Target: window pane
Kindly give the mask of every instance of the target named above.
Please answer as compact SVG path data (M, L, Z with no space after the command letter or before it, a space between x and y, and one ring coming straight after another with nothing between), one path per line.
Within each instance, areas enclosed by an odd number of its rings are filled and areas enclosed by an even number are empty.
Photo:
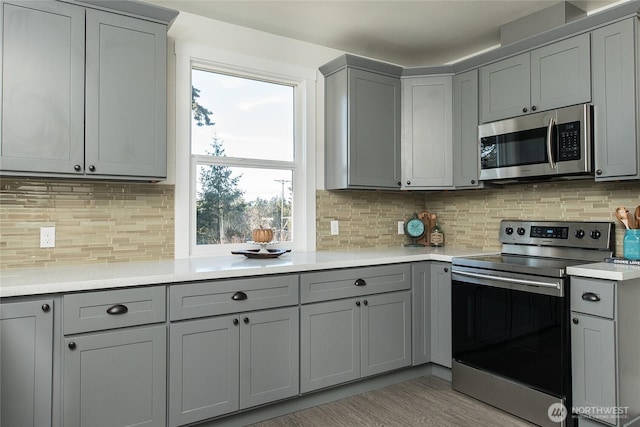
M213 124L205 125L201 116L200 121L194 111L192 123L192 146L191 150L193 154L214 154L211 150L211 142L215 137L223 145L227 156L244 158L292 161L294 154L294 88L290 86L232 76L202 70L192 69L192 101L209 111L209 118Z
M293 170L281 170L235 167L199 164L196 168L197 177L196 200L196 245L236 243L251 241L251 230L261 227L274 229L274 241L286 242L292 240L292 211L293 207L292 184Z

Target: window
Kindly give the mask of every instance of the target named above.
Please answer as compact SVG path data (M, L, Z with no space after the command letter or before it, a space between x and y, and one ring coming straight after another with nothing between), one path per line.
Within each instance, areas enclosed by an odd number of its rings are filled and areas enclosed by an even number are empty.
M192 106L193 112L191 146L191 154L196 173L195 200L195 244L199 246L250 242L252 230L260 227L274 229L274 241L291 242L293 234L291 215L294 205L293 193L294 149L294 88L290 85L257 80L193 68L192 73Z
M315 164L308 154L314 152L314 138L309 138L309 126L314 127L314 119L310 120L309 111L315 102L315 85L306 78L292 78L290 73L276 73L270 63L261 73L258 58L248 66L241 64L232 67L194 58L192 54L182 56L178 45L176 51L177 116L176 125L176 258L228 254L231 250L254 248L250 245L252 229L261 227L273 229L277 247L301 250L315 250ZM190 95L189 123L185 116L186 103L178 101L188 88ZM188 135L188 144L179 144L180 140Z

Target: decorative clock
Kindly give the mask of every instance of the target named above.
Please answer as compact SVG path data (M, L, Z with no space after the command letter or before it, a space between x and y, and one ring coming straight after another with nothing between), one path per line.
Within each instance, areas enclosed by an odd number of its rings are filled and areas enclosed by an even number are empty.
M423 237L427 231L424 222L419 218L417 214L414 214L413 217L405 221L404 229L405 235L412 239L412 243L406 244L404 246L411 247L423 247L423 245L417 243L417 240Z

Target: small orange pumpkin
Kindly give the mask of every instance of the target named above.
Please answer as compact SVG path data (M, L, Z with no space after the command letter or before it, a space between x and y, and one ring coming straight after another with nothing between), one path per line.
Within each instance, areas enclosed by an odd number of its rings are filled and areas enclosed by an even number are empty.
M261 243L267 243L272 241L273 237L273 230L271 229L265 229L261 225L259 229L254 229L252 232L252 237L254 242Z

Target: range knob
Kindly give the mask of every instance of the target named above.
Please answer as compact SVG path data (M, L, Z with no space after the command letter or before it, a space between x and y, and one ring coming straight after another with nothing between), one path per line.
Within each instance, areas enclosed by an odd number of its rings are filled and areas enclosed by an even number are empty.
M576 238L583 239L585 235L585 231L581 229L577 229L574 234Z
M601 232L598 230L591 230L589 234L592 239L599 239L601 236Z
M512 227L506 227L505 232L508 235L512 235L514 230L513 229Z
M517 232L518 235L523 236L525 233L525 229L522 227L518 227Z

